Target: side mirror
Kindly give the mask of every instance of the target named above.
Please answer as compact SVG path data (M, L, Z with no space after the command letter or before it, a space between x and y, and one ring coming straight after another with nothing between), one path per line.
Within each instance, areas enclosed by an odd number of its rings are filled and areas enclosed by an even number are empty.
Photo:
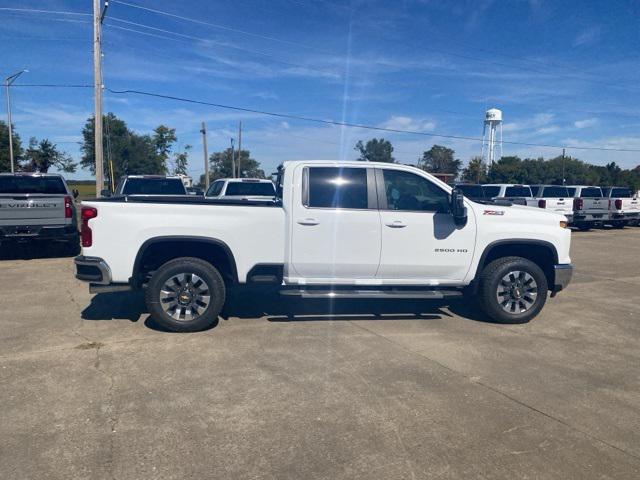
M461 190L454 188L451 193L451 201L450 210L454 220L455 226L464 226L467 221L467 210L464 204L464 196Z
M75 188L72 192L74 199L76 199L79 195L79 191L76 189Z
M102 197L110 197L111 195L111 194L110 190L106 189L102 189L100 194L101 194Z

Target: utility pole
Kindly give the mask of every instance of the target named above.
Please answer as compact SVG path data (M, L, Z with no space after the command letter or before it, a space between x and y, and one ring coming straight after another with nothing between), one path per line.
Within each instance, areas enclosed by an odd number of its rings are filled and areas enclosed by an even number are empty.
M22 70L10 76L5 79L6 93L7 108L8 124L9 146L10 158L10 165L11 173L15 172L13 147L12 130L11 101L10 100L10 87L15 80L23 73L28 72L28 70Z
M230 139L231 143L231 150L232 170L232 177L235 178L236 178L236 171L235 158L234 153L235 155L234 146L234 139L232 138Z
M238 165L237 169L238 171L238 178L242 177L241 163L242 149L242 123L240 120L239 125L238 136L238 157L237 161Z
M207 135L205 122L203 120L202 127L200 131L202 135L203 144L204 162L205 186L205 192L208 190L210 181L209 178L208 154L207 145Z
M101 193L104 188L103 143L103 123L102 100L103 89L102 74L102 50L101 46L102 36L102 25L108 6L108 0L105 0L104 10L101 5L101 0L93 0L94 34L94 94L95 105L94 130L95 144L94 142L95 160L96 184L96 196L100 197Z
M563 147L562 156L562 184L563 186L566 185L565 174L565 150Z

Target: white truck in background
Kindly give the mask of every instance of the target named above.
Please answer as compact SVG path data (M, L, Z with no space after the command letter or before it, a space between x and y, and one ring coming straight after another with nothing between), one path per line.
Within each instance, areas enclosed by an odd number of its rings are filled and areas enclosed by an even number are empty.
M276 194L274 185L271 180L254 178L225 178L215 180L210 186L205 195L207 198L211 198L239 200L273 200Z
M598 225L603 225L609 218L609 209L608 200L603 197L603 193L601 187L578 185L571 185L566 188L573 199L573 218L572 225L583 231Z
M602 187L603 195L608 200L609 218L609 223L615 228L624 228L625 225L637 225L640 220L640 202L630 189L625 187L617 187Z
M148 196L114 197L84 202L81 215L82 255L75 259L77 278L90 283L92 292L145 288L146 304L153 318L163 327L176 331L204 330L215 323L230 290L242 291L245 285L264 285L277 288L285 298L336 299L342 298L379 299L442 299L462 296L463 292L476 299L481 309L495 322L524 324L536 316L544 306L549 291L552 295L567 287L573 273L569 254L571 234L563 215L516 205L471 201L456 190L420 169L398 164L350 161L285 161L279 170L276 201L219 200L195 197Z
M551 211L565 216L570 224L573 222L573 201L566 186L552 185L530 185L533 195L532 199L527 200L527 205Z

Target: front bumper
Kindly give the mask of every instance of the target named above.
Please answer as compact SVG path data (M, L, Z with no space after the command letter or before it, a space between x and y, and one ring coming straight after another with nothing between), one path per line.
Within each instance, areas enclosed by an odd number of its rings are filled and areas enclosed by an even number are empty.
M554 284L552 290L552 296L558 292L565 289L571 281L573 272L573 268L571 264L558 264L554 266Z

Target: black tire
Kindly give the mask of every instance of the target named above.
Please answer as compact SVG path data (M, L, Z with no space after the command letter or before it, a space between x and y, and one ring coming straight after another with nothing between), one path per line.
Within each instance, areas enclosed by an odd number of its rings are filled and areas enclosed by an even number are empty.
M587 224L582 224L578 225L578 230L581 231L588 231L591 229L591 225Z
M81 250L79 241L79 237L75 237L75 239L68 242L64 245L64 254L68 256L76 256L80 254L80 250Z
M160 326L170 331L177 332L191 332L204 330L212 327L217 323L218 317L224 305L226 296L226 290L224 281L218 270L211 264L199 258L187 257L180 257L167 262L154 272L148 284L145 294L146 305L154 321ZM175 290L175 296L167 298L163 290L171 280ZM189 304L179 303L181 298L180 292L187 294L191 299ZM197 289L193 287L198 287L200 294L208 292L208 295L189 294ZM189 289L189 284L195 277L202 281L199 285L197 280L192 282ZM173 280L182 275L185 277L180 281ZM197 301L208 297L208 303ZM172 310L168 303L177 305ZM187 307L190 313L187 315Z
M625 221L619 220L621 221L612 221L611 225L612 225L613 228L618 229L623 229L625 226Z
M540 267L531 261L520 257L509 256L497 259L488 264L483 270L480 277L478 293L478 299L482 309L495 322L505 324L518 324L527 323L539 313L546 302L548 287L546 276ZM513 277L515 291L504 285L503 279L512 272L525 272L524 276ZM498 301L499 290L514 291L513 295L517 295L518 301L510 294L500 297L507 299L504 304ZM534 284L529 282L527 278L532 278L535 283L535 296L532 296ZM527 288L531 288L530 292L523 293ZM515 303L515 310L506 311L513 308Z

